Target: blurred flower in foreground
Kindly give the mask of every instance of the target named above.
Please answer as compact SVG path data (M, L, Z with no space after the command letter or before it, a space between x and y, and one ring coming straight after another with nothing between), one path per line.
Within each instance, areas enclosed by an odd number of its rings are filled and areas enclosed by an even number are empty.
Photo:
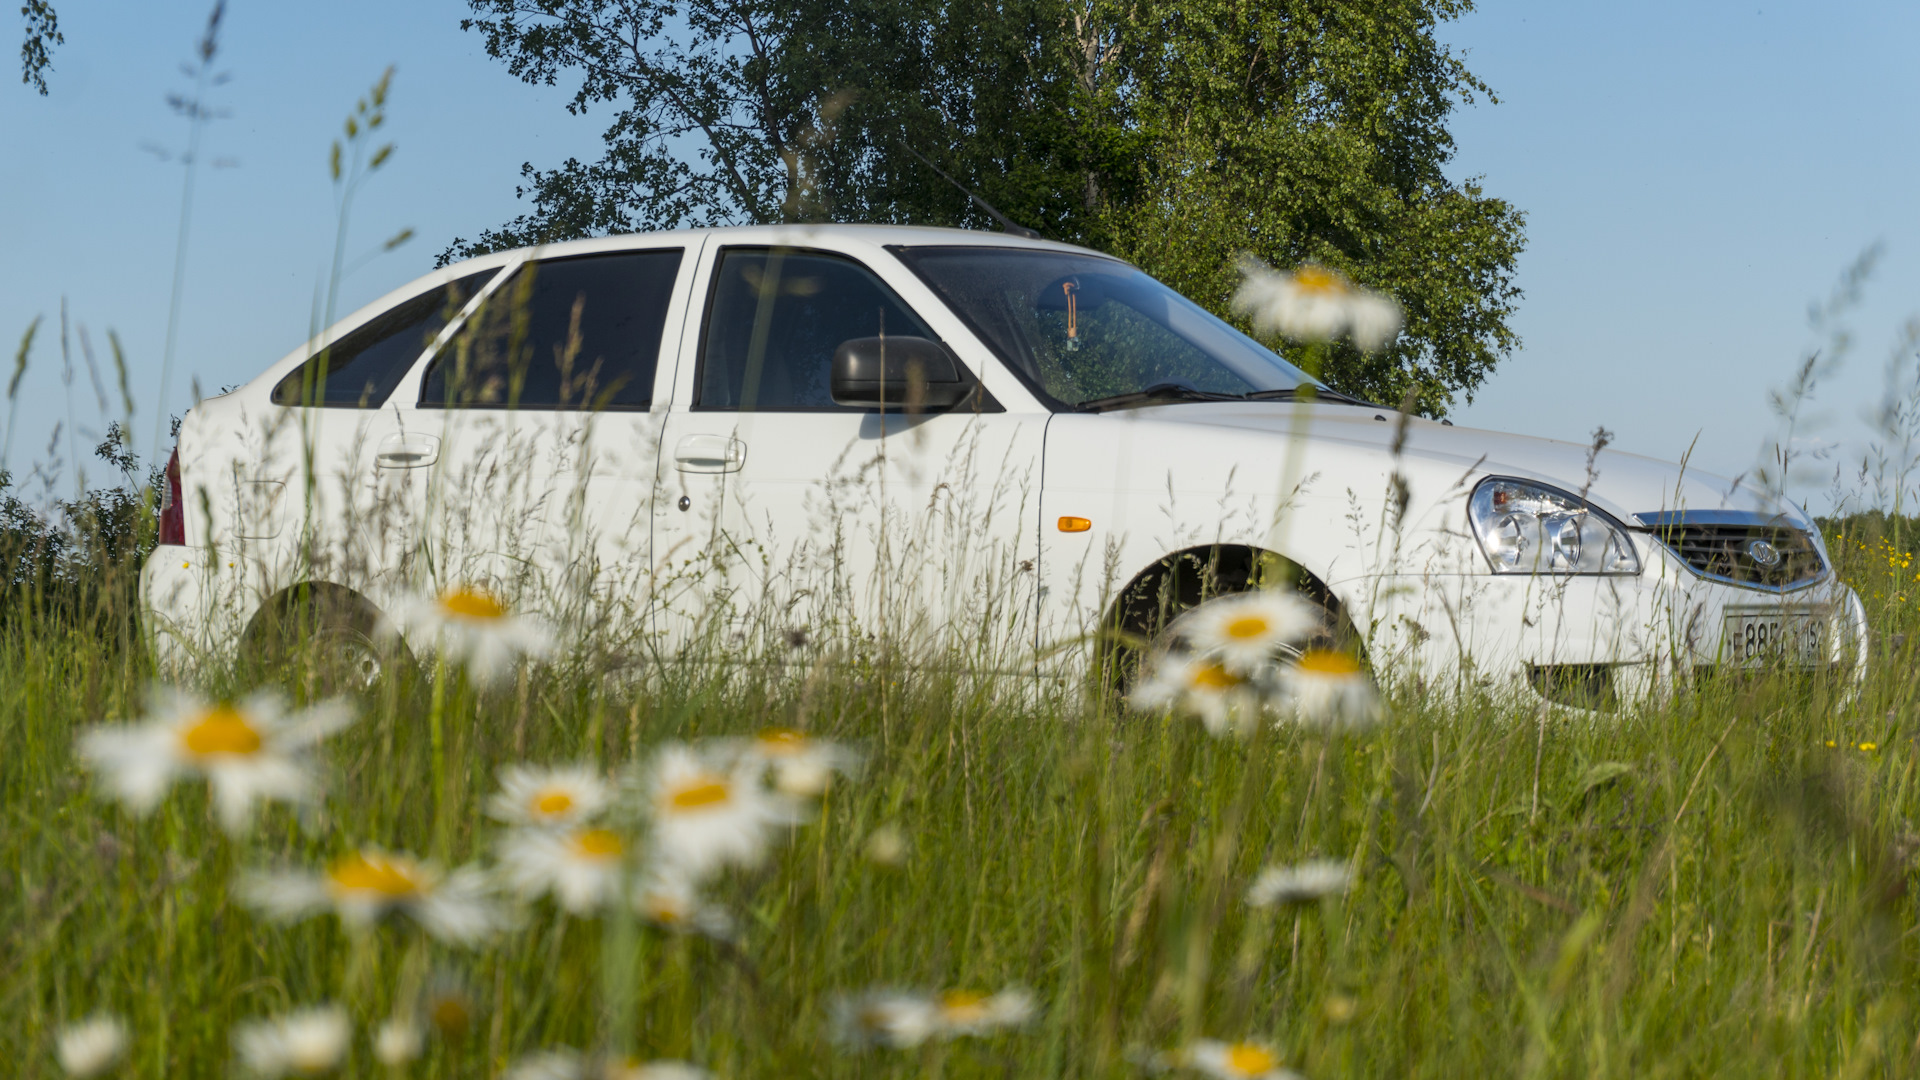
M435 595L419 595L398 607L393 622L413 639L434 644L446 660L464 667L475 684L490 685L510 676L521 657L544 657L554 645L550 634L540 622L528 616L512 614L505 604L485 589L461 584Z
M96 725L80 734L78 754L108 791L137 815L152 811L176 777L205 776L223 828L237 834L247 829L254 800L267 799L306 806L316 800L321 786L317 770L306 754L313 745L352 723L353 711L342 702L330 702L289 714L283 698L272 692L257 693L240 702L207 702L172 688L158 688L147 718L137 725Z
M472 1026L477 1012L476 1000L467 983L455 973L443 972L432 978L422 996L421 1011L427 1021L443 1038L451 1040L463 1037Z
M1380 714L1380 703L1372 682L1355 657L1347 651L1315 648L1306 650L1296 662L1280 667L1277 675L1289 711L1299 722L1311 726L1334 728L1362 728L1377 722Z
M388 915L405 915L436 939L456 944L473 944L501 927L504 920L492 897L486 873L476 866L463 867L448 875L404 855L366 848L335 861L322 874L300 871L258 872L244 876L237 889L242 901L276 918L291 920L330 910L352 929L363 930Z
M424 1031L411 1018L395 1017L382 1024L375 1034L373 1041L373 1052L376 1060L387 1067L397 1069L420 1058L424 1051Z
M120 1063L126 1056L130 1041L127 1029L119 1018L111 1015L100 1014L61 1029L56 1038L56 1057L63 1071L77 1080L98 1076Z
M504 767L500 772L501 790L488 801L488 814L500 822L518 826L567 827L594 819L611 803L612 791L593 766L584 764L564 766L539 767L515 764Z
M950 1037L964 1035L985 1036L1002 1029L1021 1026L1030 1021L1037 1011L1031 994L1023 988L1011 987L994 994L963 990L947 991L938 996L936 1018L940 1034Z
M284 1016L242 1023L235 1028L233 1039L236 1052L244 1066L255 1075L271 1078L292 1074L298 1076L320 1076L339 1069L352 1038L347 1012L339 1006L329 1005L297 1010Z
M834 1004L834 1036L837 1043L850 1049L862 1049L875 1046L909 1048L923 1043L938 1031L939 1006L930 996L887 990L871 990L858 994L839 997Z
M674 933L696 933L718 940L730 940L733 930L732 921L726 911L704 900L691 880L684 873L656 870L643 877L633 900L640 915L655 926Z
M1304 342L1326 341L1345 336L1363 351L1372 352L1389 343L1401 329L1400 306L1389 297L1355 285L1338 271L1309 261L1290 273L1276 271L1251 255L1242 255L1236 262L1243 279L1231 302L1233 312L1250 318L1256 330Z
M1167 1064L1183 1067L1223 1080L1299 1080L1299 1074L1283 1067L1277 1050L1265 1043L1250 1041L1231 1043L1203 1039L1194 1041L1185 1048L1167 1056Z
M535 1053L518 1060L505 1074L506 1080L708 1080L712 1073L685 1062L673 1060L642 1061L629 1057L588 1058L573 1050L563 1048Z
M1011 987L994 994L965 990L946 991L937 995L881 989L841 997L834 1003L835 1041L854 1050L872 1046L909 1048L932 1038L981 1037L1026 1024L1037 1012L1031 993L1022 988Z
M1349 866L1344 860L1316 859L1291 866L1267 868L1258 875L1247 892L1247 902L1254 907L1267 907L1312 901L1326 896L1345 894L1351 886L1352 874Z
M509 832L499 845L500 867L507 882L524 898L531 899L550 893L562 908L574 915L589 915L619 897L628 844L615 831L597 827L580 827L561 832L523 827Z
M859 755L851 749L831 741L812 738L804 733L790 728L769 728L761 732L746 747L746 756L769 769L774 788L785 794L805 798L819 797L828 787L834 774L849 775L859 766Z
M1227 671L1242 676L1256 676L1274 664L1282 649L1304 639L1316 629L1320 621L1314 609L1294 594L1274 589L1261 589L1215 600L1196 608L1183 624L1194 647L1201 655L1218 661Z
M669 744L657 750L644 781L652 814L654 852L662 862L697 879L728 865L756 866L764 856L771 830L798 823L803 818L793 800L762 787L757 769L750 764L727 765L683 745Z
M1128 698L1133 709L1150 713L1179 712L1197 717L1209 732L1217 736L1248 732L1262 711L1262 695L1250 681L1227 670L1218 660L1198 655L1160 651L1148 663L1143 677Z
M907 851L907 841L904 833L896 824L888 823L875 828L868 836L864 848L865 857L878 865L891 868L900 866L904 863Z

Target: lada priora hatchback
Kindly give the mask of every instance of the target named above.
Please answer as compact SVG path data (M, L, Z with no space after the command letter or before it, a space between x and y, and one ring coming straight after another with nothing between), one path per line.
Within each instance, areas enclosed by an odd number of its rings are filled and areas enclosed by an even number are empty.
M1582 703L1637 698L1718 668L1766 665L1858 672L1866 657L1863 609L1832 573L1819 531L1803 512L1749 487L1627 453L1415 419L1329 391L1269 349L1122 261L1072 246L980 232L880 226L777 226L620 236L489 255L438 270L363 308L233 392L198 403L184 418L169 471L160 545L145 567L141 590L157 646L167 663L215 661L260 644L293 609L316 612L311 630L372 673L385 614L418 593L477 587L577 635L624 636L660 656L701 641L723 646L881 632L960 643L998 669L1059 676L1087 666L1099 641L1150 639L1170 618L1225 592L1274 585L1299 590L1387 677Z

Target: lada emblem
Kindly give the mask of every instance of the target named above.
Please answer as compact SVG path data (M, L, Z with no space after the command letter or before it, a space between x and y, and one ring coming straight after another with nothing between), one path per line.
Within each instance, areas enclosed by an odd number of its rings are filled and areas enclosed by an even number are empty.
M1753 539L1747 546L1746 551L1750 558L1760 566L1770 568L1779 564L1782 556L1772 543L1764 539Z

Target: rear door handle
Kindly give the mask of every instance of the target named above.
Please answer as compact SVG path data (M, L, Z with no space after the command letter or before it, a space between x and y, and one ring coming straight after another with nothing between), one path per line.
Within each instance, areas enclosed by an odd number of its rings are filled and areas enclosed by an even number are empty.
M677 469L683 472L706 473L721 473L737 471L743 467L746 451L745 444L738 439L722 435L697 435L686 435L676 443L674 454Z
M431 465L437 460L440 441L437 437L422 434L401 432L388 435L381 441L376 452L376 467L381 468L415 468Z

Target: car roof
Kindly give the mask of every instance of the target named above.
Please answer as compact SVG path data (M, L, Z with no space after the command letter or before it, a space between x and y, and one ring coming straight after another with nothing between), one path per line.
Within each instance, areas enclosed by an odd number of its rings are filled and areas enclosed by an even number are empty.
M975 246L1048 250L1107 256L1091 249L1056 241L1027 238L1004 232L944 227L874 224L792 224L733 226L627 234L559 242L492 253L469 261L477 264L500 265L530 255L547 258L641 247L667 240L691 244L705 237L798 246L832 240L879 245L918 246Z

